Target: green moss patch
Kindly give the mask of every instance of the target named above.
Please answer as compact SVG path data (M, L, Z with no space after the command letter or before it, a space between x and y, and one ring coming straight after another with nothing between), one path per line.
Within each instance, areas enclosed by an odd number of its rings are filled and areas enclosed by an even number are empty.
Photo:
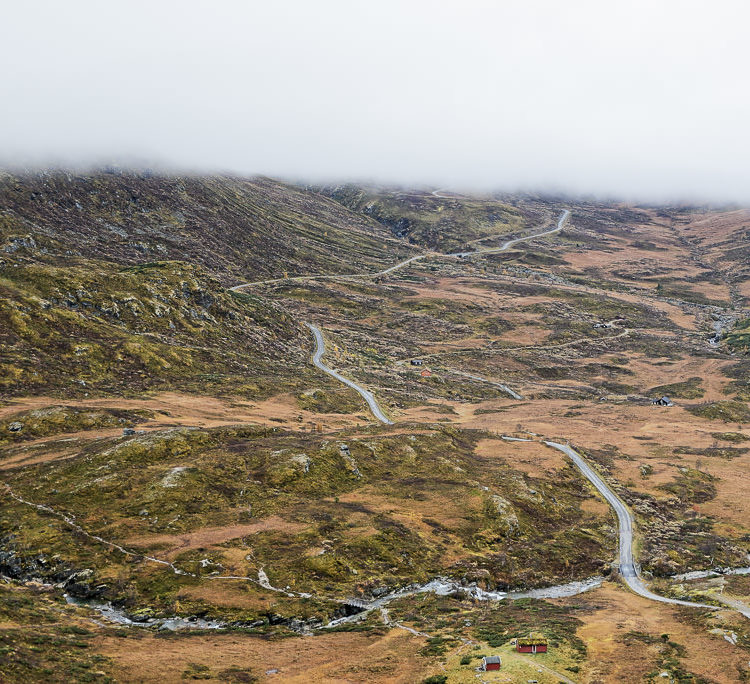
M142 409L125 410L114 408L83 408L57 405L13 414L0 421L0 443L15 442L63 433L114 427L131 427L154 416L153 411Z
M680 382L652 387L647 393L653 396L666 396L685 399L695 399L700 398L706 393L702 386L702 379L699 377L692 377L687 380Z
M745 423L750 422L750 409L745 402L730 400L720 401L686 407L688 411L697 416L715 420L723 420L724 422Z

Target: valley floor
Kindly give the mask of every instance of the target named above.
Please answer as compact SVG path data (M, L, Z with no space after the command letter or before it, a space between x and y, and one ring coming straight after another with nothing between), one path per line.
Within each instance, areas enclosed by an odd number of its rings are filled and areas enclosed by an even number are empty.
M320 279L270 272L232 294L216 283L233 325L262 326L263 317L283 312L283 329L256 335L245 372L233 361L242 357L240 328L201 340L220 345L221 368L195 352L197 376L119 395L84 384L67 395L53 382L45 392L6 394L0 406L0 488L6 489L0 514L0 622L0 679L11 681L417 682L442 674L449 682L737 682L750 680L749 575L716 573L709 577L680 577L684 572L750 566L750 371L740 326L749 309L743 266L728 247L749 219L747 212L698 212L580 204L569 208L530 199L523 215L509 210L506 226L425 246L423 259L400 242L394 270L365 252L360 273ZM563 452L544 445L545 439L572 445L634 516L636 566L654 593L710 608L658 603L631 592L617 574L618 526L613 511ZM509 592L587 580L602 577L590 590L562 598L501 598ZM510 641L533 632L545 634L550 652L531 657L515 653ZM457 211L461 196L425 193L411 198L415 206ZM111 602L137 626L110 623L87 604ZM450 593L412 591L437 577L454 583ZM478 673L481 657L495 653L504 660L498 673ZM176 615L203 628L172 631L157 628ZM149 373L171 373L177 360L161 355ZM288 351L274 358L259 354L281 341ZM664 395L673 406L654 405Z

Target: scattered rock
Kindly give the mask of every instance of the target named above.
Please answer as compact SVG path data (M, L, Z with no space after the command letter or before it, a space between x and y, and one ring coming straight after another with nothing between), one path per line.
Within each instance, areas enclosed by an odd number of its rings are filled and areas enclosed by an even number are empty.
M173 467L163 478L160 484L164 487L177 487L179 479L181 475L188 467Z
M27 235L22 237L16 236L9 238L8 242L2 248L5 253L13 253L23 248L32 249L37 247L37 244L31 235Z
M499 495L492 495L492 500L499 518L500 523L507 535L511 535L517 532L519 528L519 521L511 503Z

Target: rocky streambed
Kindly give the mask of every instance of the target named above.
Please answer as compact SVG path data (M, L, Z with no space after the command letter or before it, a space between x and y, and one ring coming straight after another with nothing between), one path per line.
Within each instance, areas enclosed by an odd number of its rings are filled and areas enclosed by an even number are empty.
M424 584L413 584L372 599L354 598L341 600L341 607L335 612L342 614L325 624L319 620L279 619L259 620L252 622L230 622L207 619L199 616L179 617L158 617L151 615L149 611L130 611L107 602L64 595L67 602L94 610L107 622L126 627L143 628L172 631L230 629L253 629L268 624L282 624L293 631L303 634L308 634L317 629L329 629L364 619L371 611L383 608L396 599L422 593L432 593L439 596L454 595L480 601L499 601L505 599L516 600L525 598L550 599L573 596L601 586L605 578L597 576L584 580L542 588L519 591L487 591L472 583L467 585L447 578L436 578Z

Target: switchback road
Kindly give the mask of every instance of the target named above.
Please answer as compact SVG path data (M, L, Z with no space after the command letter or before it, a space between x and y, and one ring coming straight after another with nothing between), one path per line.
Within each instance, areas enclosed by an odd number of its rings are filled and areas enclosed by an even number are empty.
M378 420L385 424L394 424L383 412L371 392L325 365L321 360L326 350L324 338L320 329L309 323L305 323L312 332L315 338L316 346L312 360L314 365L321 370L339 381L355 390L364 398L373 414Z
M554 228L531 235L512 239L507 241L500 246L495 248L484 248L476 250L447 254L442 256L463 258L472 256L489 254L502 252L507 250L516 244L556 233L562 229L570 214L570 211L566 209L562 213Z

